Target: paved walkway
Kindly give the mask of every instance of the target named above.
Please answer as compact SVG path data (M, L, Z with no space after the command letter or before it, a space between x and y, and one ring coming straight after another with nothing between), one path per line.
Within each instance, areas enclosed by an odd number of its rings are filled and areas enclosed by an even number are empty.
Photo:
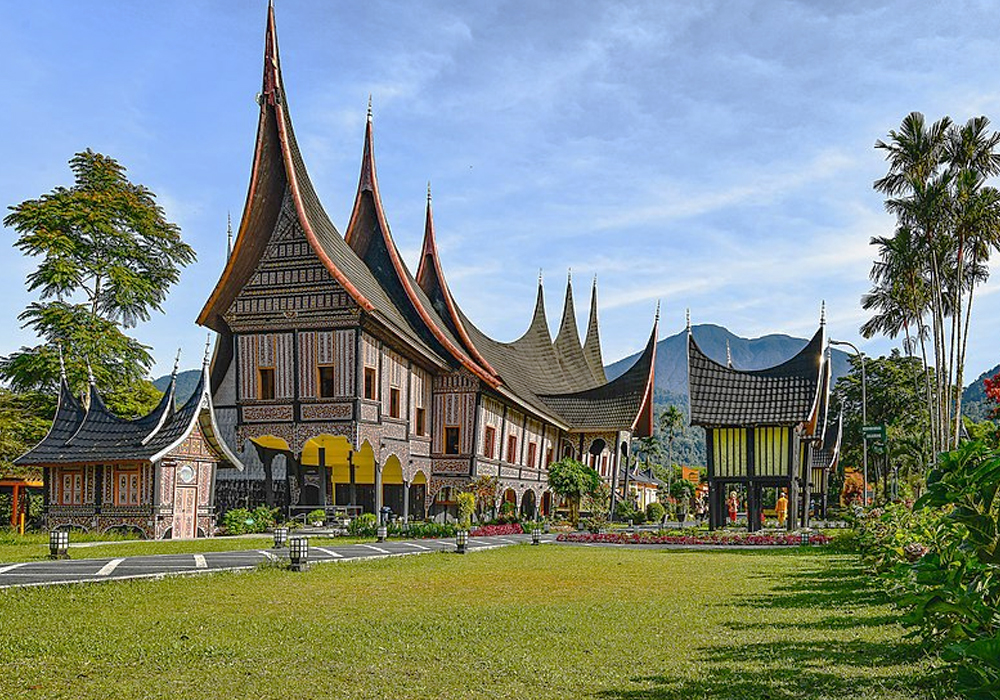
M204 573L253 569L260 565L288 559L288 549L267 549L267 540L262 540L262 547L258 550L139 556L131 556L119 558L53 560L0 564L0 589L4 588L147 578L159 578L172 575L194 575ZM381 543L339 545L323 542L324 546L310 544L309 555L310 564L315 564L422 554L438 551L455 552L456 546L454 538L435 540L391 540ZM489 537L469 537L468 552L530 542L530 534ZM542 543L552 543L555 535L543 535Z

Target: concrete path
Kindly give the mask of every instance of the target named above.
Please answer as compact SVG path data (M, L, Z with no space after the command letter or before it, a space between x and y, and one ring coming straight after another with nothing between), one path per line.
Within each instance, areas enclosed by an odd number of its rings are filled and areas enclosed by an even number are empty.
M17 587L50 585L161 577L173 575L193 575L215 572L253 569L263 564L288 561L288 549L269 549L263 541L260 550L137 556L119 558L52 560L0 564L0 589ZM435 540L390 540L382 543L337 545L324 538L322 546L310 546L309 561L314 564L423 554L442 551L456 552L455 539ZM530 534L496 537L469 537L468 552L531 542ZM555 534L542 536L542 543L554 542Z

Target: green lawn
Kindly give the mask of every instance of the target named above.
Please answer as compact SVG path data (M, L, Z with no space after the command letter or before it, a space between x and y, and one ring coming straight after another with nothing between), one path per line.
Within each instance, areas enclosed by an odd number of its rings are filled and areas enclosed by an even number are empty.
M273 535L250 537L220 537L191 540L159 540L155 541L128 539L97 545L77 546L73 543L102 541L106 539L106 535L82 535L74 533L70 535L69 555L73 559L109 558L163 554L177 554L266 549L273 546ZM27 561L38 561L46 559L49 553L47 533L35 533L22 536L8 536L0 541L0 564ZM374 542L374 538L340 537L324 537L310 536L310 541L317 546L333 546L363 542Z
M267 567L251 573L0 591L0 698L467 698L593 698L611 700L724 698L786 700L805 698L931 698L932 672L914 644L903 640L892 609L847 556L814 551L675 551L524 545L460 556L444 553L315 567L304 575Z

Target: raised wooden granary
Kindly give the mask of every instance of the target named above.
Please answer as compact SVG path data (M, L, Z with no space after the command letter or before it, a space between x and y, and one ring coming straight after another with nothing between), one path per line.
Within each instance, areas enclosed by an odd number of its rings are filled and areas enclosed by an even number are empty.
M280 68L273 9L269 7L258 127L248 194L231 255L197 321L218 333L210 381L224 436L247 464L246 473L219 480L219 496L234 504L272 503L296 512L317 507L342 506L372 512L387 506L399 515L418 517L447 510L455 491L483 474L500 478L500 496L526 513L551 509L546 466L566 454L592 463L608 480L614 482L623 443L651 433L656 322L640 359L623 375L609 382L603 371L594 285L587 336L582 344L577 329L570 282L558 335L551 339L539 280L537 303L526 333L512 342L495 341L473 325L450 292L439 258L429 193L422 247L416 274L411 273L394 242L379 193L370 107L365 129L358 189L344 236L332 225L311 183L294 134Z
M704 427L706 434L710 527L717 528L724 525L727 495L734 488L743 492L747 526L753 532L761 527L762 489L769 488L786 491L789 501L788 528L808 525L810 502L813 490L819 492L823 485L815 482L814 466L822 464L824 470L836 461L832 442L840 432L827 432L826 418L828 411L831 366L827 352L825 325L821 320L820 328L798 354L778 366L755 370L739 370L729 360L724 365L707 356L698 345L688 325L688 368L691 424ZM833 450L833 454L820 452L825 449Z
M63 375L56 414L48 434L32 450L15 460L16 465L39 467L43 471L45 520L49 529L74 528L101 533L120 530L137 532L148 538L186 539L211 535L215 528L214 490L219 466L229 471L242 470L242 464L221 439L213 410L206 362L194 393L181 407L175 407L175 374L157 406L147 415L134 420L124 420L108 410L91 380L86 408L73 394Z

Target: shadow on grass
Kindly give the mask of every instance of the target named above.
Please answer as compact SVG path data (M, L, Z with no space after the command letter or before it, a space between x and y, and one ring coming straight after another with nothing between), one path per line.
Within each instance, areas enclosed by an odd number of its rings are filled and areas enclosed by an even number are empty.
M929 698L942 696L942 686L928 687L936 681L918 664L924 655L919 643L908 641L885 643L860 639L843 639L843 631L896 623L899 617L874 608L888 602L883 593L874 586L872 579L847 562L826 562L813 569L764 575L775 582L769 594L752 596L737 602L736 608L775 609L805 609L830 611L826 617L800 622L729 622L724 626L735 633L766 629L810 632L817 640L792 639L744 644L735 641L691 650L698 664L698 677L654 675L633 678L631 687L605 690L595 696L609 700L692 700L698 698L754 700L827 700L863 697ZM733 634L746 639L747 634Z

